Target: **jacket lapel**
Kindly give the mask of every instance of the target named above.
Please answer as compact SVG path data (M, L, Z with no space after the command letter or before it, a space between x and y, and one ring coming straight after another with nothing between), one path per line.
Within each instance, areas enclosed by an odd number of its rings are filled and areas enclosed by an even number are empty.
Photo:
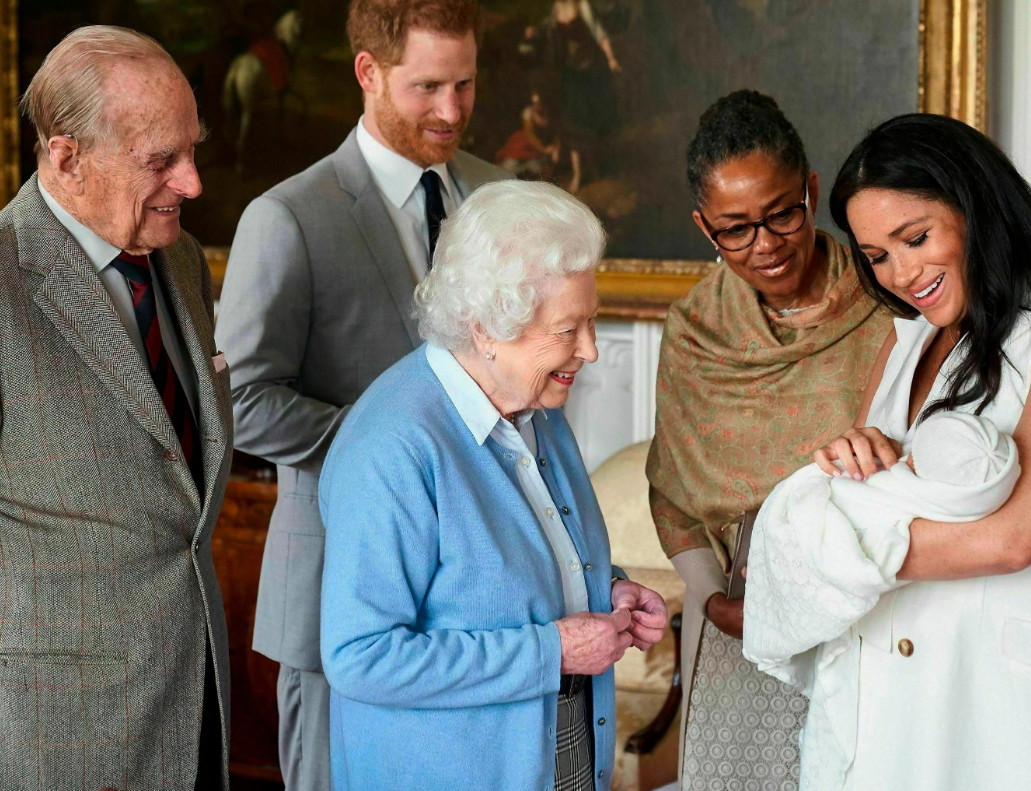
M481 185L478 183L473 183L462 166L461 156L463 152L456 152L456 154L447 165L448 171L462 201L464 201L474 189Z
M160 280L164 297L176 323L189 364L197 378L198 410L197 420L204 479L204 507L211 502L229 442L231 422L231 404L228 389L218 381L212 360L214 349L212 323L199 288L189 286L200 282L201 274L196 267L206 265L203 258L189 253L190 242L183 238L179 242L163 250L155 250L150 257L152 269Z
M65 232L62 245L33 298L39 308L110 392L125 404L130 415L169 451L179 452L178 439L148 370L121 322L106 290L92 265L70 235ZM50 212L40 200L43 210Z
M407 331L414 348L421 344L417 324L412 314L415 283L408 260L395 227L358 145L356 134L353 129L349 136L336 152L334 162L341 188L356 198L351 214L378 268Z

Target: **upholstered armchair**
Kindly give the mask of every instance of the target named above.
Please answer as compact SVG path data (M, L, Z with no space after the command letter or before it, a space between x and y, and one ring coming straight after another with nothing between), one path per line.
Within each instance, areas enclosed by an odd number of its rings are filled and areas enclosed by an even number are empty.
M649 443L644 442L623 449L603 463L591 476L608 529L613 563L623 568L631 579L657 591L665 598L672 620L662 640L645 653L631 648L615 667L617 722L616 761L612 787L615 791L649 791L676 780L678 772L681 689L679 620L683 607L684 584L660 547L650 514L645 464Z

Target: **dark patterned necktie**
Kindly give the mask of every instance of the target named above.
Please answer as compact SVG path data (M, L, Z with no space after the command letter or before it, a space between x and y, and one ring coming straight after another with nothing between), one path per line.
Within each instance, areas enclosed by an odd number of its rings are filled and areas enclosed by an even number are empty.
M439 235L442 221L446 218L446 214L441 191L441 177L434 170L425 170L421 177L420 182L425 192L426 202L426 216L429 233L429 258L427 264L427 271L431 270L433 256Z
M133 255L123 252L110 264L128 280L132 293L136 322L146 350L148 366L153 380L177 435L186 461L202 498L204 494L201 455L197 440L198 432L190 406L182 386L164 346L157 314L156 300L148 257Z

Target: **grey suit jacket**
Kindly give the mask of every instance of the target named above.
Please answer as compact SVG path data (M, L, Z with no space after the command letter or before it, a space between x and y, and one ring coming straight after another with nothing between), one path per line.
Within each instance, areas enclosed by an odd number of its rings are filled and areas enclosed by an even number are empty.
M349 408L378 376L421 342L411 312L415 283L402 244L352 132L337 151L253 201L242 215L233 243L222 293L216 337L230 362L237 448L278 464L279 489L263 556L253 641L254 649L283 664L308 671L320 670L319 621L324 535L317 499L318 478L326 451ZM511 175L460 150L447 166L462 198L484 183Z
M197 768L207 641L210 636L223 721L223 756L228 756L229 668L225 617L209 544L228 476L232 441L231 404L227 371L214 372L211 279L200 247L189 235L150 257L197 376L205 490L201 499L148 368L126 332L93 265L42 200L34 174L0 215L0 788L97 791L101 787L192 790ZM222 786L228 788L227 764L224 760Z

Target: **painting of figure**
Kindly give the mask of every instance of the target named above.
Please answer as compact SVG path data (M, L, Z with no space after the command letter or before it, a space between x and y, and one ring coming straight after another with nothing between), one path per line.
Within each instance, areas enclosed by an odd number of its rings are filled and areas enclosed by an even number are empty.
M850 147L873 124L893 115L918 109L919 1L877 0L855 5L804 0L498 0L484 3L487 15L481 54L477 106L466 144L481 157L491 157L522 178L546 178L576 193L604 219L610 238L609 255L622 258L683 259L712 258L712 248L690 222L692 203L685 184L685 151L702 111L720 96L746 86L774 96L808 142L815 167L828 182ZM829 226L830 218L821 206L819 221Z
M481 0L482 26L476 108L462 146L524 179L546 179L579 196L603 219L610 238L610 257L666 260L712 258L712 248L690 222L692 204L686 188L684 153L703 109L724 93L747 86L773 96L807 142L815 169L829 183L846 152L868 127L889 116L917 109L919 0L871 0L856 4L798 0ZM345 29L348 0L51 0L19 4L20 80L23 88L47 51L71 28L90 23L121 24L150 34L172 53L192 84L211 137L196 153L205 192L184 211L183 223L207 246L228 246L243 208L257 195L336 149L357 121L363 109ZM28 141L22 151L23 178L35 168ZM818 222L831 224L822 206Z

